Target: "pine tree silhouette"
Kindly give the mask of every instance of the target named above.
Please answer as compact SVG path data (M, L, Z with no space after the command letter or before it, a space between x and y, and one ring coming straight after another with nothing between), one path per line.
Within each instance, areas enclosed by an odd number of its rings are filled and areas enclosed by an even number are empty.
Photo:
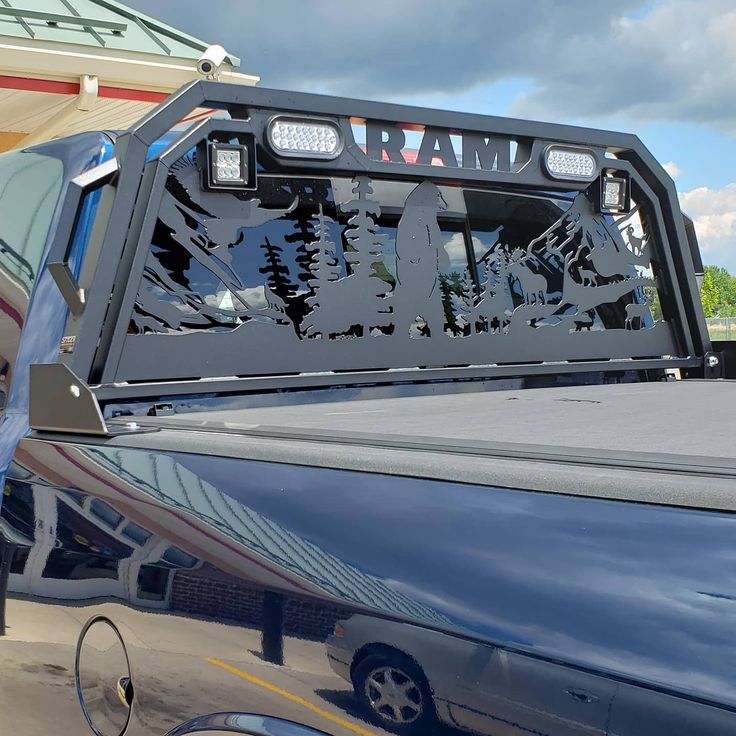
M289 279L289 268L283 264L282 259L283 249L279 246L271 243L267 236L261 246L265 253L267 265L259 269L259 272L267 276L267 283L272 292L285 302L292 298L296 292L296 287Z
M475 307L476 295L476 288L475 283L469 269L466 268L460 281L459 286L459 290L456 294L453 304L457 323L461 323L463 334L472 334L472 315Z
M351 289L353 294L352 308L362 310L355 314L354 324L362 326L363 335L367 335L371 327L386 323L387 308L382 303L391 285L379 276L376 270L382 266L382 249L386 235L379 233L379 227L376 220L380 215L380 205L368 198L374 192L371 183L367 177L359 176L354 179L353 193L355 198L339 206L343 212L352 213L348 221L348 226L343 235L346 243L345 260L349 270L349 277L352 283Z
M467 271L462 275L456 271L449 274L439 274L439 281L440 291L445 317L445 321L452 334L457 336L465 333L466 318L472 306L472 296L474 287Z
M470 322L477 332L496 332L505 330L511 313L507 306L511 300L508 271L508 257L503 247L499 247L484 262L484 270L481 282L480 296L470 315Z
M296 250L297 255L295 260L299 269L297 280L306 284L311 278L311 264L315 250L314 243L318 236L316 231L317 223L312 213L303 210L296 215L292 232L284 236L284 241L290 244L298 243Z
M316 222L316 229L313 254L309 268L310 273L308 283L315 292L326 283L336 281L340 275L340 268L336 254L336 244L329 239L329 225L334 224L334 220L324 214L322 205L320 204Z
M324 215L323 208L320 204L316 222L316 236L310 268L309 285L311 293L305 300L311 310L302 322L303 333L310 335L319 334L326 336L335 331L337 323L343 318L343 314L336 314L337 310L342 311L336 300L338 287L337 283L340 277L340 267L336 254L336 246L329 236L329 225L335 223L332 219Z
M259 268L259 272L266 275L266 284L270 290L284 305L284 310L298 334L299 324L303 316L303 307L294 301L297 291L297 286L290 280L288 267L283 264L282 257L283 250L280 246L272 244L267 236L260 247L265 252L266 266Z

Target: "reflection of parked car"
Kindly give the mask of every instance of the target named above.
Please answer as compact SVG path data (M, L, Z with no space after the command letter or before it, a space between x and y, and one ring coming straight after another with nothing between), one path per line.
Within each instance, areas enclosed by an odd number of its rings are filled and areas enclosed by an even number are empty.
M334 633L326 642L328 658L334 671L352 684L357 699L374 720L383 727L402 734L425 734L430 726L438 721L445 725L491 736L501 733L533 733L548 736L569 736L603 734L596 724L604 723L615 692L615 684L604 678L488 645L417 626L361 615L355 615L336 624ZM555 710L549 707L553 701L557 704Z
M433 691L423 670L407 650L414 652L415 647L409 645L411 639L397 636L395 640L401 640L401 648L378 642L386 641L372 634L379 628L384 637L390 632L392 627L405 632L415 632L417 649L421 649L420 640L437 635L420 628L393 623L358 615L336 624L334 635L327 640L328 659L334 671L353 684L356 696L365 709L370 712L376 721L393 730L408 733L420 733L436 716L432 695Z

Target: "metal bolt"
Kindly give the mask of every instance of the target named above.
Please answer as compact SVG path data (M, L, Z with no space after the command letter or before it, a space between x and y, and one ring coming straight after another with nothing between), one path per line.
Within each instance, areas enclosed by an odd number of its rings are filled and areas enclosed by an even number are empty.
M712 355L706 356L706 366L712 369L719 365L720 361L718 356Z
M75 398L79 398L81 394L80 387L74 384L70 384L70 392Z

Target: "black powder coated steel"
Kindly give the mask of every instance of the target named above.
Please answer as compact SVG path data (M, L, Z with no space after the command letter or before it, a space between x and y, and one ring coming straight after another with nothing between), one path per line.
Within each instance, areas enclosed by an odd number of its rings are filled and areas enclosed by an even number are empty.
M153 386L167 381L166 393L197 392L197 380L209 377L207 392L240 390L249 380L271 388L319 383L331 382L425 380L429 377L508 375L603 370L697 367L709 349L688 240L672 182L635 136L583 129L197 81L181 91L116 141L120 174L102 199L110 214L104 236L90 247L100 253L83 312L68 328L78 338L68 366L107 396L153 395ZM600 213L600 182L565 182L545 175L543 151L555 144L583 146L592 153L600 168L630 180L633 212L612 217ZM268 123L275 115L320 116L335 123L345 142L340 154L332 160L278 158L265 140ZM256 140L259 165L257 188L251 192L213 192L204 190L195 149L205 141L237 141ZM231 120L209 119L187 130L157 158L146 161L149 146L189 112L204 105L228 110ZM404 130L423 129L415 164L411 163ZM365 121L366 145L357 145L353 130ZM477 246L475 228L480 221L487 241ZM462 157L456 155L451 136L461 137Z

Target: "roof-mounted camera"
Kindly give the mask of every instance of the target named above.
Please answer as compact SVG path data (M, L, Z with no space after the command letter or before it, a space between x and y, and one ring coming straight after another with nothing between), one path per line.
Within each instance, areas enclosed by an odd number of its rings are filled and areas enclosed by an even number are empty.
M213 44L206 49L197 61L197 70L199 74L210 80L215 79L219 79L222 67L228 55L226 49L222 46L218 44Z

